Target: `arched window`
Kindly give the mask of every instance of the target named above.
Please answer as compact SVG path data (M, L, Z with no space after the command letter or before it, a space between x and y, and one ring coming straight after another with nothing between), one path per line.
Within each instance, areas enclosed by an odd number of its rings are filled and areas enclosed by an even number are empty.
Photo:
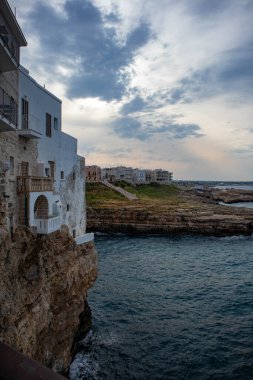
M47 199L44 195L40 195L36 200L35 204L34 205L34 215L35 219L44 219L48 218L49 212L48 200Z

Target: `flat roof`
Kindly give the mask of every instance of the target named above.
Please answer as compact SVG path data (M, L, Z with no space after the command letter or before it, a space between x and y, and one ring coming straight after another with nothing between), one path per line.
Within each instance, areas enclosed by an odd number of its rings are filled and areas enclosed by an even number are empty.
M41 90L49 95L60 103L62 104L62 100L55 95L51 92L45 88L46 87L41 85L29 74L29 70L24 67L25 66L20 65L19 67L19 71L24 75L31 81Z

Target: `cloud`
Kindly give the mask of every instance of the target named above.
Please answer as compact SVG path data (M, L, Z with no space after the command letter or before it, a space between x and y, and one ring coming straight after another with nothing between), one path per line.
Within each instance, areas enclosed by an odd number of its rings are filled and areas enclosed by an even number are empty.
M163 126L153 130L152 132L155 134L158 133L164 133L168 134L169 138L176 139L183 139L191 137L195 137L199 138L205 135L199 131L201 131L201 129L198 125L194 124L183 124L175 123L171 123Z
M48 64L48 70L54 71L54 66L52 62L56 65L66 62L71 66L74 72L70 77L64 79L67 91L67 96L71 98L90 97L97 97L107 101L116 100L120 100L124 94L129 81L128 75L126 71L127 66L132 62L138 49L147 43L151 35L148 25L144 22L140 24L133 30L128 35L124 44L120 43L117 38L117 15L110 14L110 19L114 21L114 26L107 27L103 20L100 10L87 0L78 0L72 1L68 0L64 5L64 16L60 13L55 11L51 6L38 2L35 6L29 17L31 30L39 37L40 47L44 55L39 58L44 65ZM46 20L46 22L41 22L41 20Z
M221 12L225 10L229 5L227 0L211 0L213 1L205 0L194 0L190 5L188 9L192 13L202 18L203 16L206 18L213 18L216 14Z
M253 145L248 145L241 148L233 149L230 151L234 154L241 156L242 158L246 158L251 157L253 156Z
M136 119L129 117L124 117L116 119L112 124L113 130L118 136L125 138L133 138L141 140L145 140L149 137L148 132L144 130L140 121Z
M132 138L142 140L147 140L159 134L163 135L163 137L172 140L184 139L187 138L192 137L199 138L205 135L201 132L201 128L195 124L187 124L177 123L176 121L170 120L167 122L162 119L157 121L157 126L154 126L153 122L149 121L141 121L135 118L129 117L122 117L114 121L112 125L114 133L121 137L126 138Z
M169 104L186 103L190 103L196 100L206 98L222 95L236 96L241 102L245 102L244 95L250 96L251 100L253 96L253 39L245 46L227 51L225 51L216 63L203 69L197 70L178 81L177 86L169 90L166 97Z
M150 1L94 0L10 0L17 8L17 15L29 44L28 48L22 49L22 62L30 71L32 76L58 96L63 97L63 127L78 138L80 151L87 153L93 163L124 163L140 159L151 165L162 166L173 157L175 176L204 178L207 174L221 178L252 178L252 159L247 159L253 153L249 144L252 131L253 63L253 0L183 0L179 1L165 0ZM150 146L156 154L154 163L154 153L145 151ZM123 151L128 146L132 152ZM237 148L237 152L232 151L230 147ZM225 151L226 161L222 158Z
M130 102L124 104L121 109L120 111L122 115L127 115L133 113L140 112L147 109L148 107L148 102L146 101L138 95L137 96L133 98Z

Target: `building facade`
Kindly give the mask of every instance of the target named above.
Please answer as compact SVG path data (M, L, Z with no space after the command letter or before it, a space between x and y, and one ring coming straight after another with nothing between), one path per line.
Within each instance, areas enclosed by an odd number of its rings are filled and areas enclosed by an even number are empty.
M19 225L26 225L41 234L47 234L60 229L64 226L68 227L71 234L81 243L86 229L85 185L85 159L77 155L77 140L62 131L61 109L62 105L61 100L37 83L19 63L19 48L26 45L26 41L13 13L6 0L2 0L0 4L0 176L1 180L0 199L5 217L4 223L11 233Z
M85 169L86 178L86 182L100 182L102 177L101 171L101 167L94 165L90 166L86 166Z
M114 181L123 180L129 183L136 184L147 184L153 182L163 184L169 184L173 179L173 173L166 170L160 169L153 169L155 170L147 169L141 169L128 167L118 166L120 167L104 168L102 170L102 180L107 180L112 182Z
M25 160L32 162L36 157L36 146L31 144L27 147L26 142L20 139L16 131L18 124L18 117L19 81L18 69L20 62L20 48L27 45L26 40L11 8L6 0L0 1L0 193L1 215L1 223L7 227L11 234L17 225L18 221L17 208L16 184L17 168L17 162ZM29 154L27 148L29 149Z

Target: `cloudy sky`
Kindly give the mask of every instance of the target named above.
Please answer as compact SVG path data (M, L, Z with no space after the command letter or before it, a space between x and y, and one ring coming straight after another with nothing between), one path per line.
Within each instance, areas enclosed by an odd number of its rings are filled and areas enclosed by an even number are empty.
M22 49L22 63L37 81L63 100L63 130L79 139L79 154L85 155L87 164L106 166L123 165L144 168L162 168L173 171L175 179L253 180L253 0L33 0L10 0L11 4L16 7L17 17L28 41L28 47Z

